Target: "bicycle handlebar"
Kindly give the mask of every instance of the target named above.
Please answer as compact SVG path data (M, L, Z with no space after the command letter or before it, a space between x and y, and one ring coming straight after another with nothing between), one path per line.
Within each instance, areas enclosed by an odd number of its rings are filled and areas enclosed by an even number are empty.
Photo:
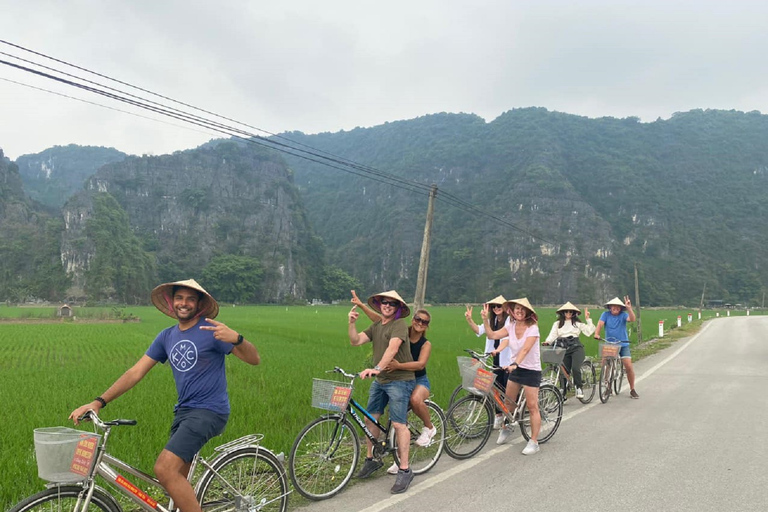
M133 426L137 424L137 420L119 419L108 421L102 421L94 410L90 409L77 420L80 421L92 421L96 427L102 430L107 430L108 427L115 426Z
M477 360L482 364L488 369L493 371L498 370L502 370L505 368L486 363L486 359L493 353L484 353L482 354L471 349L465 349L465 352L469 353L473 358Z
M351 374L347 372L343 369L337 366L332 370L329 370L324 373L339 373L348 378L354 379L358 377L360 373Z

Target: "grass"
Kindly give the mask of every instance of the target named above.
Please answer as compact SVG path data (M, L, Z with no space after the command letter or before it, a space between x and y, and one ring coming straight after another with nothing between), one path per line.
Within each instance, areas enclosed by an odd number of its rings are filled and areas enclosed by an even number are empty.
M127 307L119 310L119 318L140 317L140 323L100 322L103 318L116 318L114 308L76 308L77 321L38 323L34 319L55 317L55 308L15 308L2 306L0 319L30 319L30 323L10 322L0 324L0 401L9 413L0 443L0 508L5 510L26 496L43 489L44 483L37 478L33 444L33 428L71 425L67 417L73 409L92 400L141 357L158 332L174 322L151 307ZM325 371L340 366L351 372L371 366L371 346L350 347L347 335L347 306L251 306L247 307L223 307L218 319L243 333L261 352L262 364L254 368L233 357L226 360L232 413L229 425L221 440L205 448L203 454L210 455L213 446L257 431L266 435L262 444L276 452L289 452L295 437L306 424L321 413L310 406L312 377L325 378ZM105 419L128 418L139 420L137 427L120 427L109 443L111 453L149 472L166 441L176 395L171 370L165 365L153 369L141 383L102 412ZM482 348L485 338L476 338L465 322L463 307L429 307L433 319L427 334L434 347L428 368L436 403L446 406L452 390L460 383L456 361L464 348ZM658 321L665 318L670 324L682 313L684 326L670 330L664 342L636 345L636 332L632 332L633 356L637 359L664 346L668 339L689 335L702 324L699 320L687 324L688 310L642 310L642 317L646 339L657 334ZM546 336L555 317L554 309L539 308L541 336ZM365 403L369 381L357 384L354 397ZM584 338L587 355L597 356L597 341ZM369 322L361 317L357 328L362 331ZM475 321L479 321L479 310L475 308ZM704 320L715 314L706 312Z

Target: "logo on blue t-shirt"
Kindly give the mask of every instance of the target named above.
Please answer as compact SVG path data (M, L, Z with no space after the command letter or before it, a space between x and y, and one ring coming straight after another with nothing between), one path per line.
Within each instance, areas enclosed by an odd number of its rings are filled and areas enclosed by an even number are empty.
M198 354L196 346L190 340L181 340L172 347L169 356L169 360L175 369L181 372L186 372L193 368L196 364L198 359Z

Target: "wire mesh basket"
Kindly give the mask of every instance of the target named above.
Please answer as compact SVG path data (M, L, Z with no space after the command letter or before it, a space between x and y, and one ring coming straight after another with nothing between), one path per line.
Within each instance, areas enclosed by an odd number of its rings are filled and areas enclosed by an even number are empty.
M629 346L629 342L620 342L616 343L599 343L600 359L611 358L618 358L619 356L620 350L622 347Z
M544 363L554 364L558 364L562 363L566 350L566 348L560 347L553 345L552 346L542 345L540 348L541 362Z
M313 379L312 400L312 407L335 412L340 412L345 410L351 396L351 384L346 382L333 381L320 379Z
M475 359L459 356L457 360L459 367L460 374L462 378L462 387L471 393L477 395L487 395L491 390L496 377L494 373L485 369L481 363Z
M72 483L84 480L90 472L96 457L96 452L101 438L100 434L86 432L66 427L48 427L34 429L34 441L39 477L44 480L55 483Z

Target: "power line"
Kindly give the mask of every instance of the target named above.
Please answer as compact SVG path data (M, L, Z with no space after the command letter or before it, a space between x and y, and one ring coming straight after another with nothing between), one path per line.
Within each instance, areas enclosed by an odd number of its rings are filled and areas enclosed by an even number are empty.
M247 131L218 122L93 81L36 62L3 52L0 54L97 86L93 87L48 73L3 60L0 63L49 79L162 115L192 124L260 146L280 151L286 154L415 193L428 196L430 187L425 184L399 177L313 147L267 131L170 98L47 55L34 51L4 40L0 40L4 44L94 75L231 122L270 134L273 138L267 138ZM536 234L485 211L443 190L436 199L468 213L496 220L501 224L546 243L552 243ZM282 140L302 147L297 147L274 140L273 137ZM94 103L98 106L108 107ZM111 109L123 112L119 109Z

